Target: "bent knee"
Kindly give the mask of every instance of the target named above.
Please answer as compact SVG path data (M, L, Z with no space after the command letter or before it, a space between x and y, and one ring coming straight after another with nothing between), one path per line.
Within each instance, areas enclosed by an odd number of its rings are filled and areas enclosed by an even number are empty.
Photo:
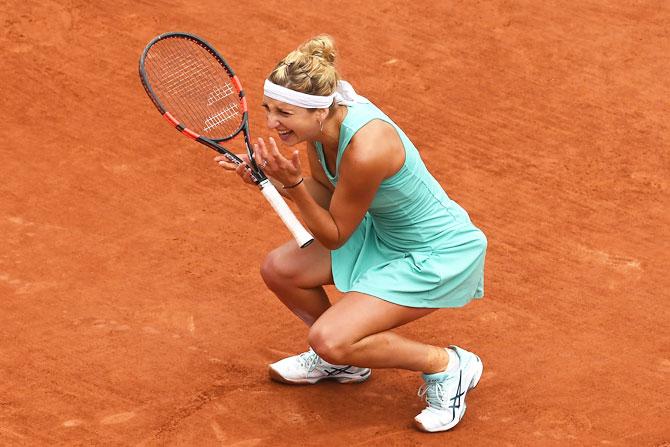
M330 264L330 253L314 243L305 249L298 248L296 243L292 241L270 251L261 265L260 270L261 277L271 290L279 288L291 287L310 288L332 283Z
M281 253L279 249L275 249L268 254L261 265L260 270L260 274L265 283L271 288L278 286L276 285L284 284L291 279L291 275L290 270L286 264L286 259Z
M308 343L317 354L324 360L332 364L340 365L343 364L349 364L348 360L352 351L353 345L346 336L333 329L318 324L318 321L310 329L308 336Z

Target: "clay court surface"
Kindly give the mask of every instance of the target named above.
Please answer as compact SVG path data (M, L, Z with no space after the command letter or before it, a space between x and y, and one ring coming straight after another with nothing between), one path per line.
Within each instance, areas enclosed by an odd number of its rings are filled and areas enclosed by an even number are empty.
M668 307L670 140L670 8L665 1L555 1L427 2L422 6L403 1L286 2L10 0L0 10L2 108L0 182L0 446L278 446L301 445L340 446L670 446L670 311ZM258 271L265 254L290 236L259 194L213 164L214 153L179 135L157 113L138 82L137 61L146 42L166 30L200 34L227 56L248 90L253 135L268 136L261 107L262 81L277 61L307 37L327 31L337 39L343 76L396 120L420 150L430 170L489 237L485 299L460 309L440 311L400 329L400 333L437 345L458 344L479 353L486 365L482 382L469 396L466 418L452 432L430 435L417 432L410 422L424 405L415 394L421 382L417 373L377 369L367 384L290 387L269 381L265 365L306 348L306 328L265 289Z

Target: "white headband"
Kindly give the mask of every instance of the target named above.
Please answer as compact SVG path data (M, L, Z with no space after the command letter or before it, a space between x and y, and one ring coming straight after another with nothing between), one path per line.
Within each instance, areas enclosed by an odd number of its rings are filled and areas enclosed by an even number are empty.
M283 102L305 108L328 108L334 101L338 104L349 105L356 103L368 102L366 98L359 96L348 82L344 81L338 81L336 92L330 95L326 96L311 95L300 92L275 84L266 79L264 85L264 94L268 97Z

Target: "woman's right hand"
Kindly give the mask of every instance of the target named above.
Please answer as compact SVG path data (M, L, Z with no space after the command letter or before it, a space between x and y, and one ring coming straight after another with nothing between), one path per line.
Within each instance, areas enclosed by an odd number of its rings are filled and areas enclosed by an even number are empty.
M230 171L234 171L242 178L244 182L253 185L255 185L251 175L251 171L249 167L249 159L247 154L235 154L244 162L238 165L232 162L224 155L215 156L214 161L216 162L222 167L226 170Z

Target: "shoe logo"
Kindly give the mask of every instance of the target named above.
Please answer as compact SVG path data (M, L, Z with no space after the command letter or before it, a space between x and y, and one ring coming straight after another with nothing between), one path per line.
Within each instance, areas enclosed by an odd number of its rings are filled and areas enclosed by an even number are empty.
M324 372L329 376L337 375L342 374L354 374L354 372L349 370L350 367L351 369L351 365L348 365L341 368L324 369Z
M451 405L448 407L452 409L452 420L456 418L456 412L460 407L462 402L462 398L466 393L465 389L462 392L462 371L459 371L459 382L457 387L455 396L451 398L450 397Z

